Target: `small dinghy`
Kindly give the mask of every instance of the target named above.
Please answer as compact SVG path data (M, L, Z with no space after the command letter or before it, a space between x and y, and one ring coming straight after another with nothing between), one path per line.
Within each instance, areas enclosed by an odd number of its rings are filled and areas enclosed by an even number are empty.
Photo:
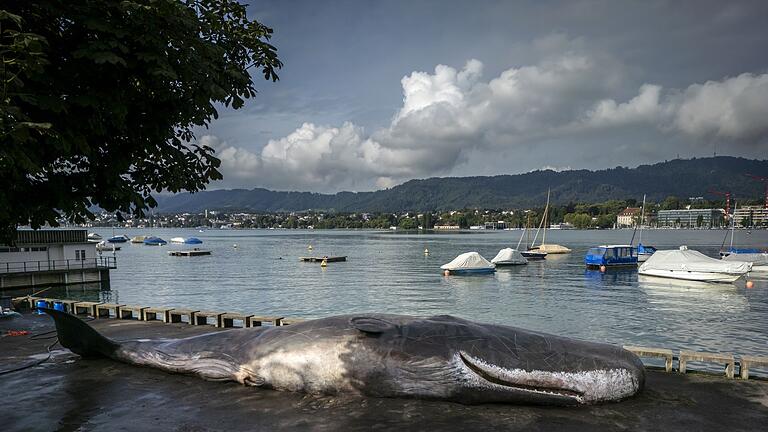
M512 248L506 248L500 250L496 256L490 261L497 266L522 265L527 264L528 260L517 250Z
M483 274L495 272L495 265L488 261L477 252L468 252L460 255L450 262L439 267L450 274L454 274L458 275L465 274Z

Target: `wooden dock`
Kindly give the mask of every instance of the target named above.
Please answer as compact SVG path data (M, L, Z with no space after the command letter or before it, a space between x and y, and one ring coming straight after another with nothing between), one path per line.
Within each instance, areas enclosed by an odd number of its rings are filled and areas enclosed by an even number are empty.
M300 257L299 260L303 262L321 262L325 260L327 262L344 262L347 260L347 256L325 256L321 257Z
M196 248L192 250L190 250L168 251L169 256L198 256L211 255L211 251L207 250L201 250Z

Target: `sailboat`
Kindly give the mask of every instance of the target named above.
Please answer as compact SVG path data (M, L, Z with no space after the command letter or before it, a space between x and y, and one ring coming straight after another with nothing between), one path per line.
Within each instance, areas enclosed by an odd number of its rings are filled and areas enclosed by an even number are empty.
M539 260L543 259L547 256L546 252L536 250L532 250L529 246L529 238L530 212L528 216L525 229L521 236L516 248L520 252L522 256L528 259ZM520 245L524 236L526 237L526 251L521 251Z
M570 253L572 250L566 247L556 244L547 244L545 243L549 209L550 194L550 190L548 190L547 197L543 218L533 242L535 245L536 238L538 237L539 231L543 229L542 242L537 246L532 245L528 250L535 250L549 254L561 254Z

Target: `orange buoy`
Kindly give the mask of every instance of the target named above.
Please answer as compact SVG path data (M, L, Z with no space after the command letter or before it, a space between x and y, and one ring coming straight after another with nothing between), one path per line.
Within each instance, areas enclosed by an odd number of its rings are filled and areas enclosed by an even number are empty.
M750 289L753 288L754 284L753 281L747 281L746 284L746 288Z
M449 276L450 275L450 271L449 270L445 270L444 273L445 276Z
M601 265L600 268L600 272L604 273L605 271L606 273L606 267L605 265Z

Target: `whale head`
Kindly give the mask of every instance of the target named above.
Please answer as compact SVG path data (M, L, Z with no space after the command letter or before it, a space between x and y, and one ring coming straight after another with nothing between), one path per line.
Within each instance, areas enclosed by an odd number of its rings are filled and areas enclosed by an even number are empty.
M477 323L450 316L436 316L423 319L382 315L350 317L350 325L358 331L363 349L357 349L357 365L367 363L376 367L357 367L368 372L361 380L365 393L386 396L406 396L450 400L466 403L521 403L563 405L587 404L625 399L640 391L644 384L644 367L635 355L617 346L583 341L534 332L508 326Z

